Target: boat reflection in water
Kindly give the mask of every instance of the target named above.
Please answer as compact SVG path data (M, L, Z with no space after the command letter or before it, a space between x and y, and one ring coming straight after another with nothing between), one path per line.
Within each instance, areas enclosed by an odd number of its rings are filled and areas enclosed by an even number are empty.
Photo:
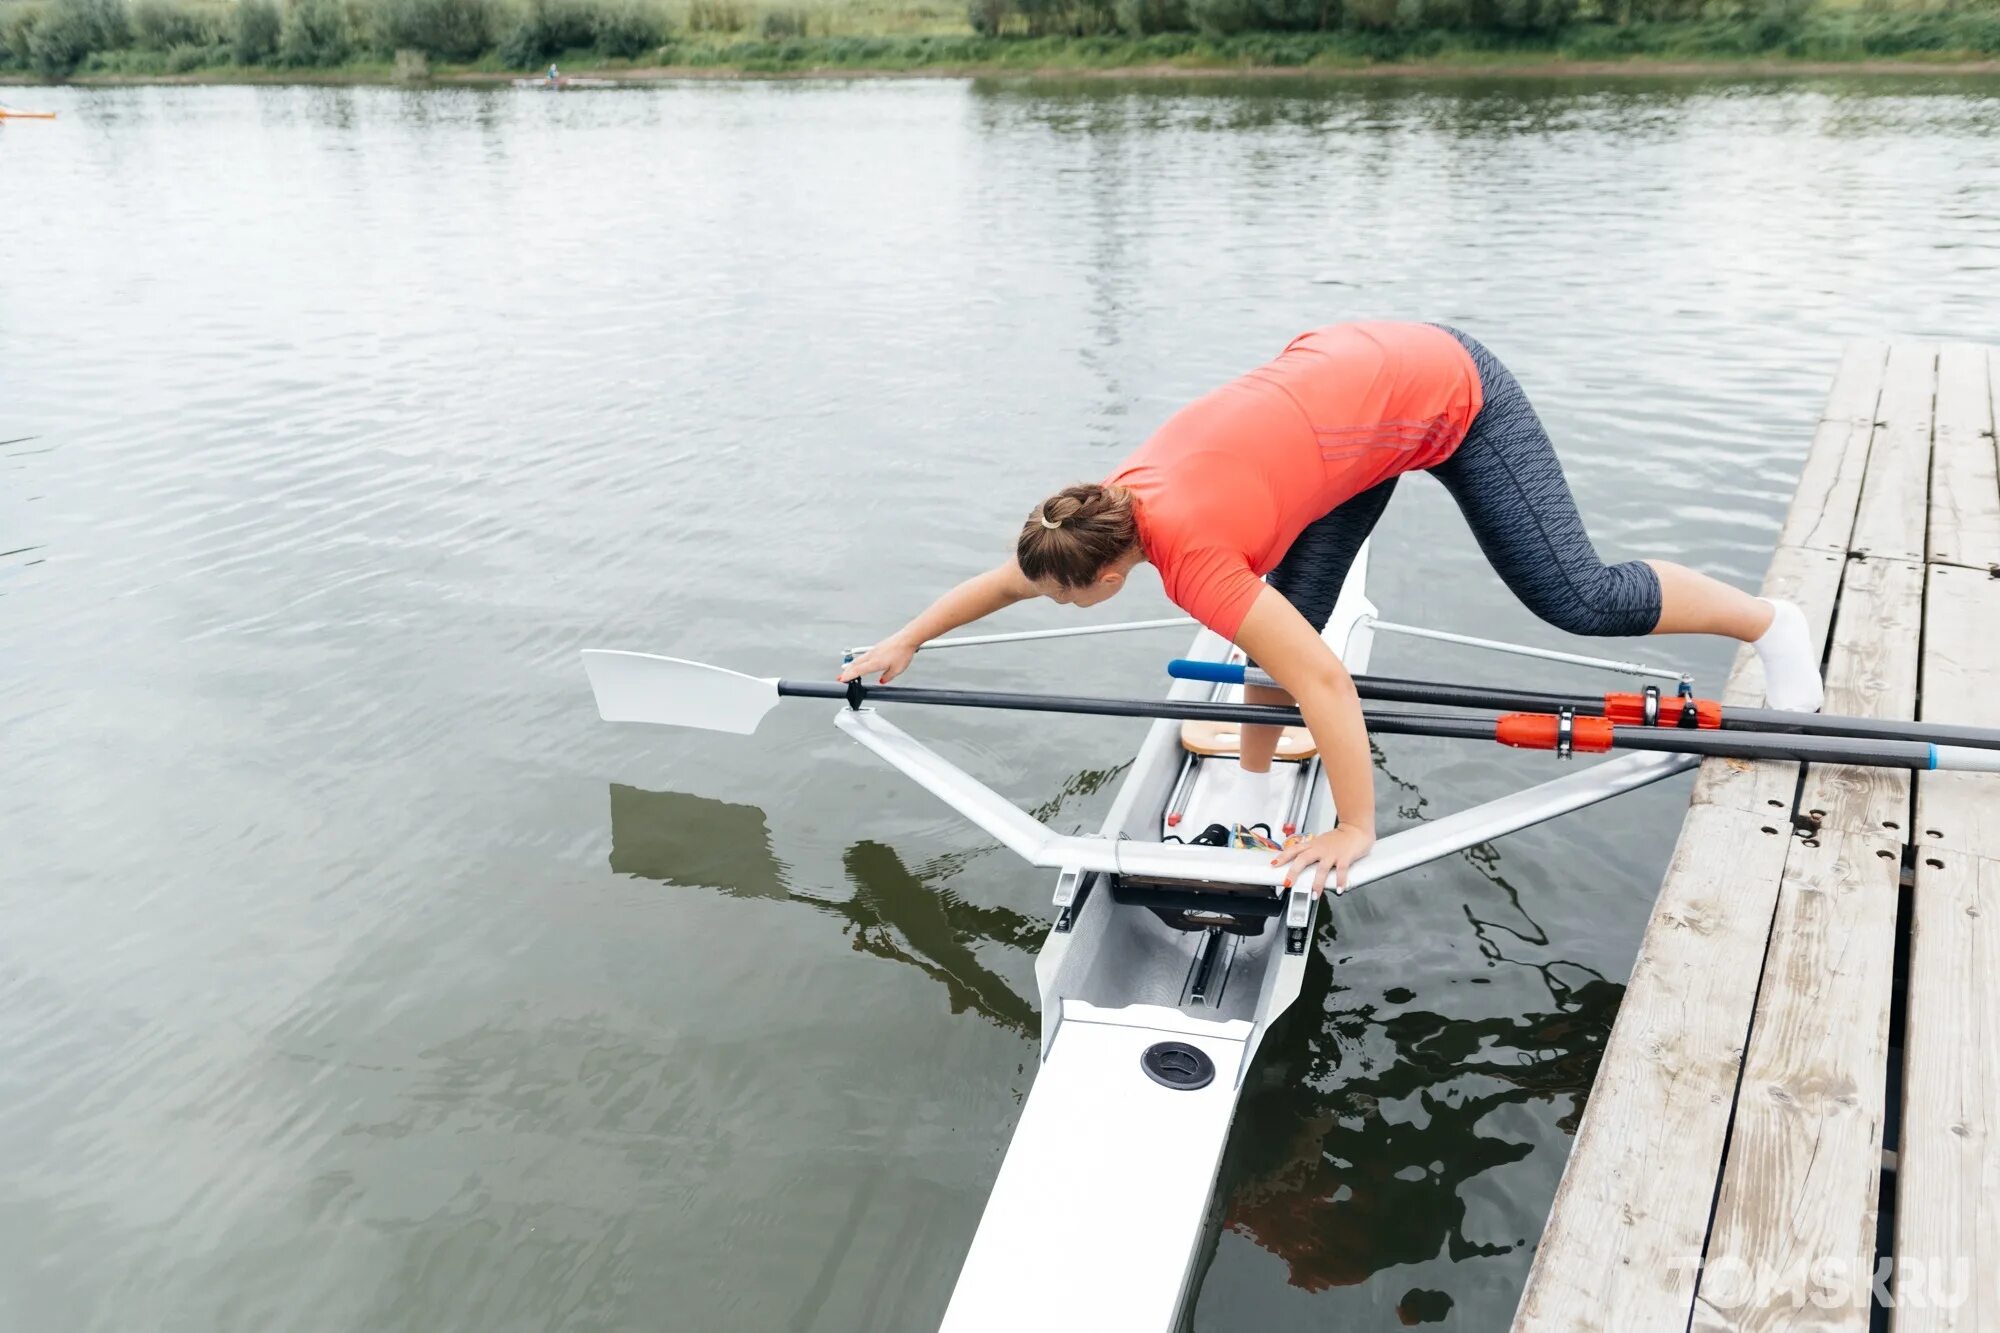
M1489 966L1515 966L1535 974L1546 1003L1531 1010L1457 1019L1429 1011L1406 986L1353 991L1343 982L1365 958L1330 925L1320 932L1300 1002L1268 1042L1245 1091L1219 1182L1220 1226L1285 1261L1291 1285L1314 1293L1361 1284L1387 1269L1442 1259L1458 1262L1520 1253L1523 1271L1533 1235L1481 1241L1465 1235L1467 1182L1530 1156L1536 1144L1497 1129L1494 1113L1510 1107L1565 1103L1559 1129L1572 1134L1624 987L1576 964L1509 959L1510 943L1539 952L1548 942L1500 871L1500 852L1486 844L1446 863L1472 869L1500 890L1512 908L1508 922L1482 921L1467 903L1464 915ZM846 847L840 857L854 894L844 902L793 891L774 855L764 812L753 806L612 784L612 869L620 874L739 896L792 902L837 921L857 951L912 966L941 985L954 1012L971 1012L1032 1042L1040 1028L1034 1000L978 961L978 950L998 946L1032 959L1049 928L1046 919L964 901L948 891L951 879L992 847L940 855L912 870L892 847L865 838ZM1404 1325L1449 1318L1455 1302L1444 1292L1414 1287L1397 1298L1395 1313ZM1116 777L1115 771L1079 773L1038 817Z
M840 858L854 894L846 902L792 891L772 849L762 809L679 792L653 792L613 783L610 788L612 831L611 867L615 872L676 885L711 888L732 896L789 900L840 921L855 950L914 967L944 987L953 1012L972 1012L1032 1040L1036 1032L1035 1004L977 960L972 943L999 944L1032 957L1046 931L1046 924L1003 908L978 906L939 891L939 884L985 850L949 854L926 863L922 875L912 873L893 849L865 838L846 847Z

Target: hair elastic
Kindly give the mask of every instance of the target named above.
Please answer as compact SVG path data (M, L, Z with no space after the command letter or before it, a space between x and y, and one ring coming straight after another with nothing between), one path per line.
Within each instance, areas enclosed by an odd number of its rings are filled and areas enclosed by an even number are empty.
M1045 511L1041 511L1038 515L1039 520L1043 528L1050 530L1059 530L1061 526L1060 521L1053 522L1048 519Z

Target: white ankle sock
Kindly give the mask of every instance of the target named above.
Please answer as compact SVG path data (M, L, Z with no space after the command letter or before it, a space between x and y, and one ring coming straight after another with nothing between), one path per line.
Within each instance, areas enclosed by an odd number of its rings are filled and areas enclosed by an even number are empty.
M1251 773L1227 758L1212 760L1219 767L1214 784L1210 789L1217 804L1211 807L1219 817L1242 824L1269 823L1275 832L1282 814L1279 810L1277 775L1274 771Z
M1823 702L1823 686L1809 630L1802 611L1790 601L1761 599L1774 608L1774 617L1770 626L1753 644L1762 664L1766 679L1766 699L1770 707L1787 711L1818 712Z

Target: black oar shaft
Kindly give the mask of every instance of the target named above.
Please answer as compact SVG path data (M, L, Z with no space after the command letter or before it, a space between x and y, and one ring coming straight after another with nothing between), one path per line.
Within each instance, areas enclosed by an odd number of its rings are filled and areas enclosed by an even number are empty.
M864 702L897 703L1102 716L1147 717L1286 726L1304 725L1298 708L1169 699L1156 700L889 686L861 686L822 681L779 680L776 689L780 695ZM1930 769L1935 759L1930 744L1911 740L1636 726L1610 727L1612 746L1623 749L1754 759ZM1382 735L1411 735L1495 741L1497 719L1476 714L1447 714L1363 708L1369 730Z
M2000 748L2000 729L1932 722L1807 713L1723 705L1720 710L1721 728L1726 730L1994 748ZM1518 690L1369 676L1354 677L1360 696L1376 701L1512 711L1553 712L1568 707L1585 716L1602 716L1606 711L1606 696ZM1677 695L1662 693L1660 700L1660 727L1671 728L1682 704Z
M1426 704L1447 707L1485 708L1500 711L1554 712L1566 707L1586 715L1599 715L1605 710L1604 696L1517 690L1365 675L1353 677L1361 698L1384 702ZM1665 710L1672 696L1664 696L1662 706Z
M1667 726L1615 726L1609 729L1613 748L1717 757L1925 769L1933 768L1934 756L1931 744L1909 740L1675 728ZM1363 708L1369 730L1378 734L1404 734L1495 739L1495 720L1469 714L1456 716ZM1475 721L1473 729L1440 724Z
M1726 706L1721 710L1724 728L1759 733L1836 735L1855 738L1917 741L1932 744L2000 749L2000 729L1932 722L1807 714L1777 710Z
M890 703L902 703L1086 715L1164 718L1289 726L1304 724L1297 708L1166 699L1148 700L1065 695L869 685L855 691L852 684L781 679L776 683L779 695Z

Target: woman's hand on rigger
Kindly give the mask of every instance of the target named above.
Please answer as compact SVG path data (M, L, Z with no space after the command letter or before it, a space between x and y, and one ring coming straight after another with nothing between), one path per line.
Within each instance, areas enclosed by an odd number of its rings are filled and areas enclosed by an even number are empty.
M837 678L842 683L873 673L880 673L876 684L888 684L908 668L920 646L894 637L877 644L845 666Z
M1287 866L1286 888L1300 876L1312 874L1315 867L1319 867L1319 877L1315 887L1316 895L1331 879L1337 895L1345 891L1351 866L1370 852L1376 842L1373 832L1343 824L1330 831L1289 845L1272 861L1273 866Z

